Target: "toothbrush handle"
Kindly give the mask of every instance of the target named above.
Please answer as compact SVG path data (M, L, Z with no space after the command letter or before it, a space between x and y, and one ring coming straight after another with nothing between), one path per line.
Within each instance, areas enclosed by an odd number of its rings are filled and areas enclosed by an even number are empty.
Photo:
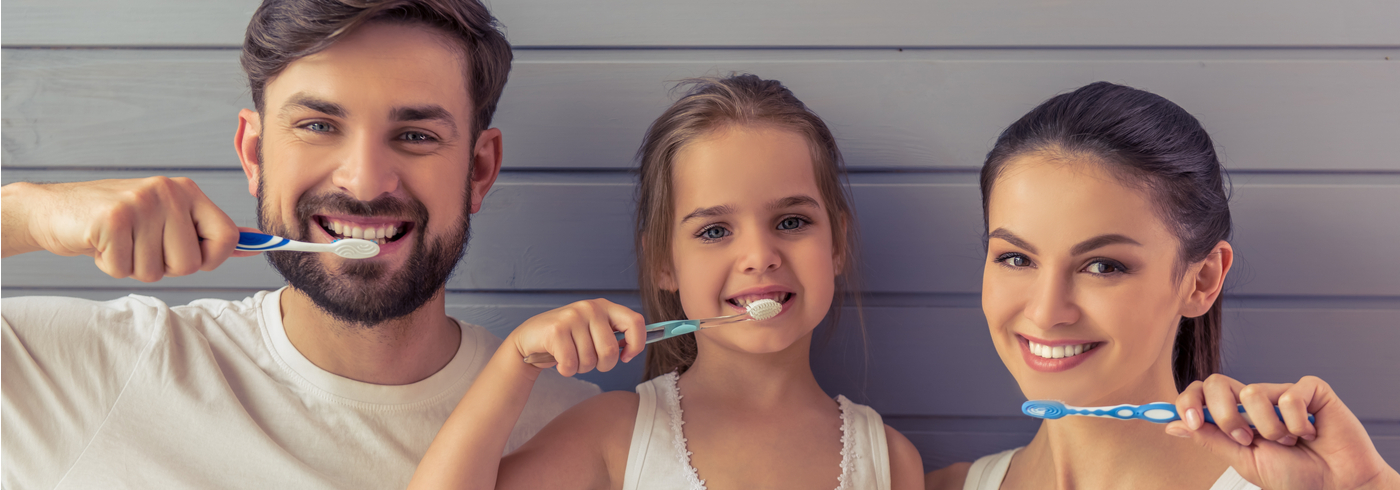
M238 242L235 249L245 251L260 251L273 250L286 247L292 240L268 234L249 232L240 232Z
M677 320L647 325L645 344L650 344L665 339L694 332L699 329L702 320ZM523 358L525 363L535 364L555 362L555 358L547 353L533 353ZM615 332L615 337L619 342L625 339L625 332Z

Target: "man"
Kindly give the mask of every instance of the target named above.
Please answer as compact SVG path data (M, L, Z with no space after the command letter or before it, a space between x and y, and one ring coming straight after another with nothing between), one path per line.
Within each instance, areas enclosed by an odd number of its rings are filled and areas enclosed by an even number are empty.
M466 248L469 221L499 173L503 137L488 126L509 70L511 51L487 10L474 0L399 0L352 7L338 0L269 0L253 15L242 55L256 110L242 110L235 141L264 232L322 244L346 236L381 241L380 255L359 261L328 254L268 252L268 259L290 285L237 302L202 300L175 308L141 295L101 303L67 298L17 298L3 300L3 483L6 488L377 488L405 486L432 437L500 342L483 329L446 317L444 283ZM188 180L158 178L46 185L14 184L3 187L3 255L43 250L64 255L90 254L104 273L146 281L214 269L235 253L238 227ZM598 392L594 385L547 374L531 396L531 406L512 435L513 449L564 409Z

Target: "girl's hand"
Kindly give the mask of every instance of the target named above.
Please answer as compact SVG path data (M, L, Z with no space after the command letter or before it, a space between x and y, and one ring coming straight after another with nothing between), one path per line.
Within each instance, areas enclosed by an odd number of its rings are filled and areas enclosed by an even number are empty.
M645 323L642 316L628 308L603 299L595 299L574 303L537 315L516 328L508 337L505 345L514 345L520 360L530 354L547 353L553 356L557 362L534 365L544 369L557 364L557 371L565 376L588 372L595 368L605 372L615 367L619 358L624 362L628 362L641 353L645 345ZM625 332L625 341L620 344L614 336L617 331Z
M1267 489L1321 489L1400 488L1400 475L1381 458L1361 423L1323 380L1312 376L1303 377L1296 383L1246 385L1224 375L1216 374L1203 381L1194 382L1179 395L1175 405L1183 419L1169 423L1165 430L1171 435L1190 438L1223 459L1251 483ZM1237 410L1237 405L1243 405L1258 432L1257 436ZM1202 405L1208 408L1216 424L1204 424ZM1316 423L1309 423L1308 413L1314 414ZM1282 422L1274 411L1276 404L1282 415Z

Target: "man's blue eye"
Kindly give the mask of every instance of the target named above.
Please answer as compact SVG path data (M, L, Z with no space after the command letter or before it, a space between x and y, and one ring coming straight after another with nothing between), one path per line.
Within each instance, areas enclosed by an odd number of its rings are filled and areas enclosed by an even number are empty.
M794 217L791 217L781 220L778 226L778 229L783 230L790 230L800 228L803 224L803 220L800 218Z
M306 129L316 132L327 132L331 130L331 126L324 122L313 122L306 125L305 126Z
M432 138L428 135L423 133L417 132L404 133L403 137L405 140L418 142L425 141L430 141Z

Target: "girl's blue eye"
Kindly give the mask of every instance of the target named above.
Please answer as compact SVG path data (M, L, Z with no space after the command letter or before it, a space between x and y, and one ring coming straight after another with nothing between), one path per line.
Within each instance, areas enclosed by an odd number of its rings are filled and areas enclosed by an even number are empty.
M721 226L713 226L702 229L697 236L706 241L715 241L723 238L729 235L729 231Z
M799 228L805 224L805 220L798 217L789 217L780 221L777 228L780 230L791 230Z
M1126 272L1126 268L1120 263L1115 261L1104 259L1097 259L1088 264L1084 270L1089 273L1101 275L1106 275Z

